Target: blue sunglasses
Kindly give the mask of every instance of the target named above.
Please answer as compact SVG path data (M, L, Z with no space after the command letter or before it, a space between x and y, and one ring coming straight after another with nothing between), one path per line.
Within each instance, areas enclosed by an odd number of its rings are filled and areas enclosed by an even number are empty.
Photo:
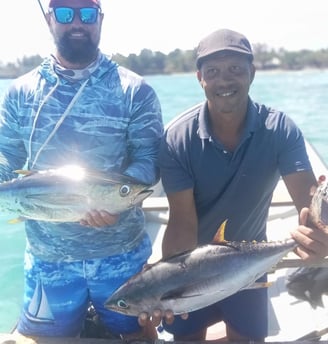
M79 14L80 21L84 24L92 24L96 23L100 10L99 8L91 7L76 8L64 7L55 7L49 13L53 12L57 22L61 24L71 24L73 21L77 12L78 16Z

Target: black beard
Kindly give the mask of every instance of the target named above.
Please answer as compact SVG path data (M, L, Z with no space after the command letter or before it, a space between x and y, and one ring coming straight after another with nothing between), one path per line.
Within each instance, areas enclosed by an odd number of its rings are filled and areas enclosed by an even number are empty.
M70 34L66 33L61 37L56 39L55 43L60 54L65 60L73 64L81 64L88 63L93 61L97 55L99 42L93 42L89 34L85 31L85 39L81 40L77 40L70 38Z

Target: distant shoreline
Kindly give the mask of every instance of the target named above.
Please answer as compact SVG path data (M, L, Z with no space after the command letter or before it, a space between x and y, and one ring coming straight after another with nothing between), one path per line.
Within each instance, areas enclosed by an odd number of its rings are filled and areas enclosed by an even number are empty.
M257 69L256 72L259 73L265 73L270 74L290 72L293 73L308 72L312 72L316 71L320 72L328 70L328 68L306 68L294 70L295 69L282 69L276 68L272 69ZM187 72L180 72L182 73L177 72L173 73L157 74L146 74L142 77L146 77L158 75L164 75L171 76L169 75L188 74L192 74L196 73L196 69L195 71ZM24 74L19 74L11 75L5 74L1 75L0 73L0 80L12 80L18 78L18 77L23 75Z

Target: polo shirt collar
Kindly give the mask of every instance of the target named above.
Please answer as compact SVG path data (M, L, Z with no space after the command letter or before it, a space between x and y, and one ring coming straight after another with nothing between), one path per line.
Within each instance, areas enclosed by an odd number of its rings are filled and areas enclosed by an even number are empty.
M248 105L246 119L246 126L244 132L244 136L248 136L251 133L255 131L260 125L260 117L257 109L253 101L249 97L248 101ZM201 139L210 139L211 135L210 136L209 123L209 112L207 102L206 100L201 106L199 112L199 123L198 134Z

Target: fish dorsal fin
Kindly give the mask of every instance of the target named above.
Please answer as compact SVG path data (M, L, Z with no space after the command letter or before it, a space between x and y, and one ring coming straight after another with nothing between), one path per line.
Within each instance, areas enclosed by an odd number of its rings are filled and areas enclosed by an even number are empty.
M228 220L226 219L220 226L217 231L215 235L212 240L212 243L216 243L214 244L221 243L226 243L227 241L225 239L225 230L226 224Z

